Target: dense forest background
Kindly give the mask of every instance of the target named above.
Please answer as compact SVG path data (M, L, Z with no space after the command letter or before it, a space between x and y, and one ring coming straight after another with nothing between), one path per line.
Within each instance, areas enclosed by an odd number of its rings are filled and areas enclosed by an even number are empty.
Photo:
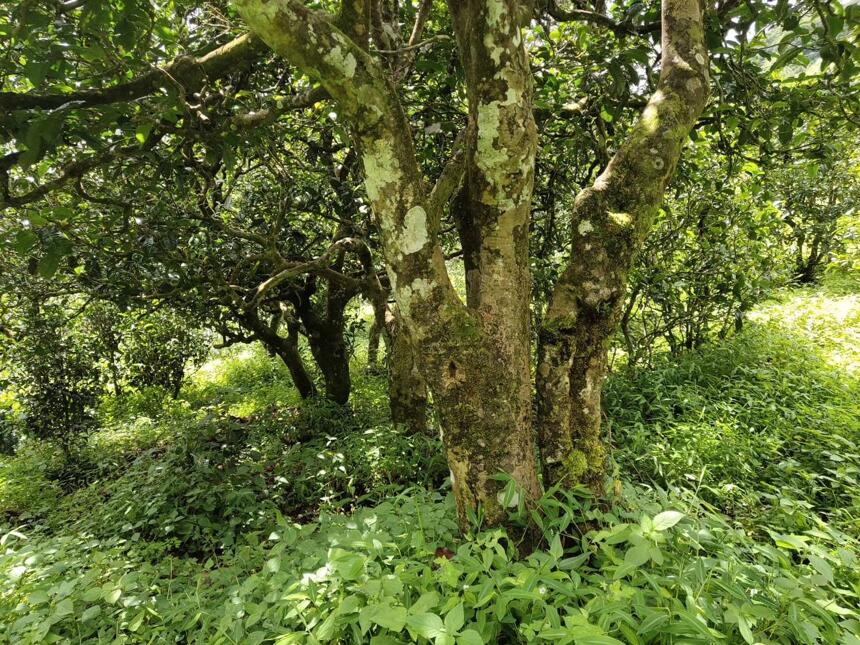
M860 5L821 0L606 2L283 0L192 3L185 0L24 0L0 9L0 643L407 643L817 643L860 645Z

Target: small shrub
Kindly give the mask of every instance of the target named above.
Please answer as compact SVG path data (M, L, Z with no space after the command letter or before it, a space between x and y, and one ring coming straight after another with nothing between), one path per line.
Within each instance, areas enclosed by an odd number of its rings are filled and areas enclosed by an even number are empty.
M97 353L65 323L61 310L51 304L31 309L20 339L15 342L11 351L12 380L22 409L24 430L30 436L55 443L70 461L87 436L96 426L95 408L104 387L97 363Z
M153 387L161 388L176 398L182 385L187 369L201 364L209 350L208 336L193 320L167 310L159 310L141 319L131 321L123 336L122 357L127 379L132 386L138 389Z

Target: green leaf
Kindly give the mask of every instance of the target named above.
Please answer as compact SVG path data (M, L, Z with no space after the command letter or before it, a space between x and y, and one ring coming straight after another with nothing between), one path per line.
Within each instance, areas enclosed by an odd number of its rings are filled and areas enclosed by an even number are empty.
M104 596L106 602L113 604L118 601L122 594L122 589L118 587L106 592Z
M772 64L769 71L774 71L783 67L789 63L789 62L803 51L801 47L790 47L784 51Z
M560 536L557 534L553 537L549 551L550 555L557 560L563 555L563 548L561 543Z
M742 636L746 642L750 645L754 645L756 641L751 630L749 623L745 617L741 614L738 614L738 626Z
M655 516L653 520L653 528L657 531L663 531L676 525L684 516L684 514L677 511L670 511L672 510L662 512Z
M15 251L21 254L26 253L37 242L38 237L32 230L26 229L18 232L12 245Z
M334 568L341 577L345 580L355 580L359 578L363 571L366 558L358 554L344 551L341 551L333 556L334 563Z
M24 66L24 73L33 85L37 87L42 84L50 67L50 62L44 61L28 61Z
M51 278L56 272L59 266L62 257L58 254L49 252L39 260L37 269L39 274L44 278Z
M484 645L484 641L480 633L473 629L466 629L457 638L457 645Z
M574 641L575 645L625 645L622 641L606 635L590 635L578 636L574 635Z
M646 542L632 547L625 552L624 564L633 567L641 566L650 560L650 545Z
M432 639L441 634L445 633L444 623L438 615L431 613L423 613L407 617L406 623L409 628L421 636L428 639Z
M793 550L801 550L806 548L806 540L808 539L803 536L795 535L773 534L773 538L776 545L782 548Z
M570 643L573 639L571 628L565 627L554 627L543 630L538 634L538 638L557 643Z
M440 598L438 593L434 591L430 591L422 594L409 609L409 613L414 614L424 613L438 604Z
M464 616L464 607L462 601L447 613L444 620L444 624L447 632L454 633L460 630L464 624L465 621Z
M60 618L66 616L73 613L74 609L73 601L68 598L60 601L55 607L53 613L53 617Z
M139 629L142 624L145 617L146 613L145 611L140 611L135 617L128 626L128 629L133 632L135 632Z
M135 137L138 142L142 145L146 142L152 129L152 124L147 123L138 125L135 131Z
M399 606L393 606L386 604L377 604L375 605L370 605L362 609L360 613L360 622L370 622L395 632L401 631L406 623L407 617L407 612L405 607Z
M834 584L834 575L832 567L824 560L818 556L812 554L807 557L817 572L823 576L830 584Z
M33 606L46 603L49 601L49 597L47 593L41 590L37 590L29 594L27 600L29 604Z

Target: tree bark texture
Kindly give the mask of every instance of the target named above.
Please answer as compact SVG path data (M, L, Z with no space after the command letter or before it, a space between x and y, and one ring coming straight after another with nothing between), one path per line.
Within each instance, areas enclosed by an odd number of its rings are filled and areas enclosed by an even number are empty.
M469 115L462 160L453 158L433 189L426 186L414 152L411 131L390 74L363 46L342 30L332 15L307 9L300 0L234 0L254 34L322 85L347 121L364 167L366 192L374 215L399 316L413 346L419 349L420 366L439 417L461 525L466 529L469 516L478 509L486 525L502 524L507 516L500 472L513 478L527 503L541 493L535 454L529 350L530 290L528 234L537 140L532 108L532 78L521 27L531 18L532 3L509 0L452 0L448 3L465 75ZM606 366L605 344L617 318L632 257L644 237L687 136L708 95L707 56L703 41L702 12L697 0L663 0L663 65L658 88L637 124L599 179L576 199L571 261L558 283L540 333L539 429L547 483L600 480L605 455L600 439L600 389ZM468 301L462 302L451 285L437 233L442 212L453 192L458 194L452 207L467 263Z
M698 0L662 0L662 66L657 88L636 124L602 174L578 196L574 204L571 259L554 290L539 336L539 360L537 372L538 418L545 485L585 482L599 490L605 471L605 447L600 435L600 397L606 370L606 346L619 321L628 275L635 255L650 228L685 141L708 99L708 54L705 46L702 8Z

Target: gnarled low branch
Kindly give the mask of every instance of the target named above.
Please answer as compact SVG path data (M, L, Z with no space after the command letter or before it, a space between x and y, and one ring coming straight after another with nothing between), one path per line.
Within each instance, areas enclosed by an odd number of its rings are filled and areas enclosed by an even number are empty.
M565 9L559 6L555 0L547 0L540 8L553 18L561 22L588 22L612 31L617 35L639 35L656 32L660 29L662 22L658 21L637 25L629 21L623 21L619 22L607 15L592 11L581 9Z
M179 84L186 93L197 91L206 81L236 72L241 66L259 58L266 50L262 42L251 34L245 34L202 56L181 56L165 66L155 68L133 80L103 89L82 90L75 92L45 95L11 92L0 92L0 112L39 109L55 109L72 104L77 107L91 107L133 100L152 94L162 87Z
M365 242L358 238L342 238L333 243L325 252L315 259L304 262L291 263L280 271L263 282L254 290L252 298L245 305L245 309L250 310L258 307L267 293L289 279L310 273L325 273L331 277L330 265L334 257L341 253L349 250L360 251L367 248Z

